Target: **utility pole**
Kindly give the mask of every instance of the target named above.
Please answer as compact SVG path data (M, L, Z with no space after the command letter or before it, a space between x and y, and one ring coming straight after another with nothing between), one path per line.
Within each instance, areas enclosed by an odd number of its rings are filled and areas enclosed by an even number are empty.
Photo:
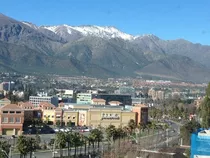
M53 148L52 153L52 158L55 158L55 144L56 140L54 140Z
M183 144L183 138L181 138L181 142L180 146L184 145Z
M169 146L168 141L168 128L167 131L167 141L166 139L167 148Z
M9 158L12 158L12 147L11 145L9 152Z

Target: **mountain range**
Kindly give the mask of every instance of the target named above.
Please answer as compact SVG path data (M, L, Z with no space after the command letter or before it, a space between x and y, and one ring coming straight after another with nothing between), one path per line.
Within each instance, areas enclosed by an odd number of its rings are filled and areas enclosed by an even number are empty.
M23 73L43 73L75 76L85 76L105 78L110 77L141 77L163 79L198 82L208 82L210 79L210 46L192 43L183 39L171 40L163 40L154 35L143 35L135 36L124 33L114 27L106 26L96 26L92 25L80 26L58 25L59 26L37 26L28 22L22 22L6 16L0 13L0 71L15 71Z

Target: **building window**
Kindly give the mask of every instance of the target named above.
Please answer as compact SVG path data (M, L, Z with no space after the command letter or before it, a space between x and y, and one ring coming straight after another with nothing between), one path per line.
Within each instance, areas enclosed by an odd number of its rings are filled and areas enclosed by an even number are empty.
M9 118L9 123L14 123L14 118L12 117Z
M75 117L74 115L72 119L75 119Z
M69 120L71 117L68 117Z
M8 123L8 117L3 117L2 120L3 123Z
M9 112L7 111L3 111L4 114Z
M12 114L16 112L14 111L10 111L11 114L12 112Z
M52 115L52 118L54 118L54 115Z
M16 114L20 114L22 112L20 111L16 111Z
M20 123L21 121L20 117L17 117L16 119L16 123Z

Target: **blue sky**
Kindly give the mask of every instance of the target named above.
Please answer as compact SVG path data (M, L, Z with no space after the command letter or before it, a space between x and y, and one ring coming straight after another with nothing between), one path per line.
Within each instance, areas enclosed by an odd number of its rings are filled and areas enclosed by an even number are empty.
M150 34L154 34L161 38L166 40L182 38L189 40L195 43L210 44L210 0L2 0L0 4L0 12L21 21L28 21L38 25L57 25L61 24L78 25L91 25L110 26L114 26L122 31L133 35Z

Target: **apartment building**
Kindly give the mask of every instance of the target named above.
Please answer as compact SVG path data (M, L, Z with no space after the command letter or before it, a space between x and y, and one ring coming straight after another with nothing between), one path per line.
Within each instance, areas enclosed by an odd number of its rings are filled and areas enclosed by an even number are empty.
M7 104L7 105L0 107L0 113L1 117L0 126L0 134L3 135L18 135L22 134L23 125L24 119L24 110L22 110L22 108L15 104Z
M29 98L29 102L33 104L35 106L33 107L38 107L41 102L47 102L52 104L56 106L58 106L58 97L54 96L30 96Z

